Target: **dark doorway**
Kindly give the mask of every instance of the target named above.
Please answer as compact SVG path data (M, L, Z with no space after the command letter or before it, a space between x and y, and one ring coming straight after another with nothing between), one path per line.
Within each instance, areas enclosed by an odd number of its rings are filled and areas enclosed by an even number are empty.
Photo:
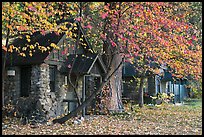
M23 97L28 97L30 92L31 84L31 70L32 70L31 66L25 66L21 67L21 73L20 71L21 77L21 91L20 96Z
M85 79L85 98L87 99L91 94L97 90L100 85L101 80L100 77L92 76L86 76ZM97 105L100 101L99 102L100 98L100 94L98 94L93 100L89 106L87 108L86 106L85 113L86 115L95 114L97 110Z

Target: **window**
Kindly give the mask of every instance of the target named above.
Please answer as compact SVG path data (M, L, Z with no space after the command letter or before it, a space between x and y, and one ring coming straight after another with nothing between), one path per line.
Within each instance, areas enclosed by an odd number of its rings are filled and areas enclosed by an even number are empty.
M21 88L20 92L20 96L23 97L28 97L30 92L31 86L31 70L32 70L31 66L23 66L22 68L21 66L20 76L21 78L20 83L21 81L20 87L21 85L20 90Z
M54 92L55 91L56 77L56 69L57 71L56 66L50 65L49 68L50 82L50 88L51 92Z

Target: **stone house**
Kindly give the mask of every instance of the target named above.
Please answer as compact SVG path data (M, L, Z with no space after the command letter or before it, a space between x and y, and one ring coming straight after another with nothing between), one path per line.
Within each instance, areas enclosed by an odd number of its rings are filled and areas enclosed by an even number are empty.
M29 44L24 35L21 39L16 39L11 43L15 46L18 47L35 44L38 41L38 48L33 49L33 56L28 56L29 52L26 52L26 57L19 56L15 50L13 53L8 53L6 64L6 68L5 81L3 81L5 85L5 89L4 91L5 95L4 99L5 104L12 104L16 106L17 114L20 117L32 117L33 114L39 113L41 117L45 118L46 120L63 114L67 114L68 112L73 110L77 105L76 100L76 96L73 91L75 89L71 86L69 81L72 81L76 86L76 91L80 99L80 100L84 101L87 96L97 87L102 80L106 70L100 55L95 53L94 55L92 52L92 48L90 44L84 35L84 31L77 22L77 30L72 33L76 33L79 28L80 32L80 37L81 41L77 47L74 42L70 39L66 37L66 34L47 33L44 35L38 32L35 33L31 36ZM43 51L45 52L40 51L39 48L48 48L51 43L53 43L60 47L60 50L53 49L49 52ZM85 107L83 113L88 112ZM63 52L68 51L69 55ZM85 42L87 46L83 46ZM71 71L71 65L73 69ZM68 78L71 76L71 79Z

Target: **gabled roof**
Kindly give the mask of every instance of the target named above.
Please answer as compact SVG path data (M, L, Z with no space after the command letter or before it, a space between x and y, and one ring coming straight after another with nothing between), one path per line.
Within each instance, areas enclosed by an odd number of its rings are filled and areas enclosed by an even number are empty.
M106 72L106 68L101 59L100 58L99 54L96 54L92 53L94 54L89 54L85 56L86 55L80 54L73 54L69 55L64 65L61 67L60 72L62 73L66 73L68 74L70 72L71 68L71 66L72 68L73 66L72 71L71 73L77 75L89 74L92 68L97 61L105 74Z
M10 43L16 47L24 47L25 45L29 45L33 44L33 45L37 42L38 42L40 46L48 47L51 43L53 43L57 44L62 38L66 38L63 36L67 35L63 33L59 35L54 32L48 32L44 35L43 36L40 32L36 32L32 35L31 36L31 40L29 43L26 39L26 36L22 36L22 39L18 38L17 38ZM14 49L13 53L8 52L7 57L6 65L24 65L39 64L43 63L46 58L49 54L49 52L45 51L43 53L37 48L36 47L35 51L32 56L29 56L29 52L27 50L26 55L26 57L19 56L17 52ZM60 22L58 22L58 24L64 22L69 22L73 23L76 22L82 34L84 35L84 30L83 29L79 24L78 22L72 19L70 20L64 20ZM84 37L84 39L87 44L86 48L83 49L87 51L87 52L91 52L87 49L89 49L93 50L89 42L85 36ZM2 53L3 57L5 54L5 52L2 48ZM67 27L70 27L68 23ZM52 52L52 49L51 50Z
M49 54L49 52L42 52L37 48L36 48L34 53L33 51L33 56L29 56L29 52L27 51L25 52L26 56L26 57L19 56L17 52L14 49L13 53L8 52L8 54L6 64L9 65L12 63L14 65L23 65L38 64L43 63L45 59ZM12 44L13 45L16 47L21 47L28 44L29 45L33 45L37 42L38 42L40 46L44 46L46 47L50 45L52 43L56 43L61 39L62 35L58 35L55 33L54 32L46 34L47 35L43 35L39 32L37 32L33 34L30 39L31 39L30 43L26 40L25 35L22 39L18 38L13 41ZM5 53L5 51L3 49L2 55L6 54Z

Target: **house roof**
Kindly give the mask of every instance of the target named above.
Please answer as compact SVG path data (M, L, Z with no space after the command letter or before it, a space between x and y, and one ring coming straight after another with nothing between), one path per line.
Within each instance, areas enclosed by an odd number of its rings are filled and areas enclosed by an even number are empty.
M104 72L105 73L106 73L106 69L101 59L100 58L99 54L96 54L92 53L94 54L89 54L85 56L86 55L80 54L73 54L69 55L66 61L62 67L61 66L60 72L63 73L67 73L67 75L70 71L72 66L72 72L70 73L78 75L82 74L86 74L90 73L90 71L92 68L95 62L98 61L101 67Z
M137 74L137 72L135 68L134 69L134 65L129 62L124 62L123 64L122 73L123 77L130 77L138 75Z
M33 51L33 56L29 56L29 52L27 51L25 52L26 56L27 57L23 57L19 55L18 56L18 52L14 50L13 53L8 52L7 57L6 65L23 65L38 64L42 63L49 54L49 52L42 52L37 48L36 48L34 53ZM15 39L11 44L15 46L16 47L21 47L27 45L34 45L37 41L41 47L42 46L46 47L50 45L52 43L56 43L61 39L62 35L58 35L55 33L54 32L43 35L39 32L37 32L33 34L30 39L32 40L29 43L24 35L22 39L19 38ZM5 51L3 50L2 49L3 53L1 54L5 55Z
M173 81L173 79L172 74L166 71L164 71L164 74L162 78L161 77L161 81Z
M65 34L64 33L60 34L59 35L54 32L47 33L44 35L43 36L40 32L36 32L31 35L30 37L31 41L29 43L26 39L26 38L25 34L21 39L19 38L14 39L11 44L15 46L16 47L23 47L26 45L33 45L37 42L38 42L40 46L48 47L51 43L55 43L56 44L62 39ZM46 58L49 54L49 52L45 51L43 52L37 48L36 47L35 51L32 56L29 56L29 51L25 52L26 56L27 57L23 57L19 55L18 54L14 49L13 53L8 52L7 57L6 65L24 65L39 64L43 63ZM72 22L70 23L76 22L79 26L79 28L82 34L84 35L84 31L82 27L80 26L78 22L71 19L69 20L64 20L60 22L58 22L58 24L64 22ZM87 44L86 49L84 48L87 52L89 48L90 49L93 50L89 42L85 36L84 39ZM2 54L4 57L5 53L5 52L2 48ZM69 23L67 27L71 27L69 25ZM52 47L51 50L52 52ZM2 60L3 62L3 57Z

